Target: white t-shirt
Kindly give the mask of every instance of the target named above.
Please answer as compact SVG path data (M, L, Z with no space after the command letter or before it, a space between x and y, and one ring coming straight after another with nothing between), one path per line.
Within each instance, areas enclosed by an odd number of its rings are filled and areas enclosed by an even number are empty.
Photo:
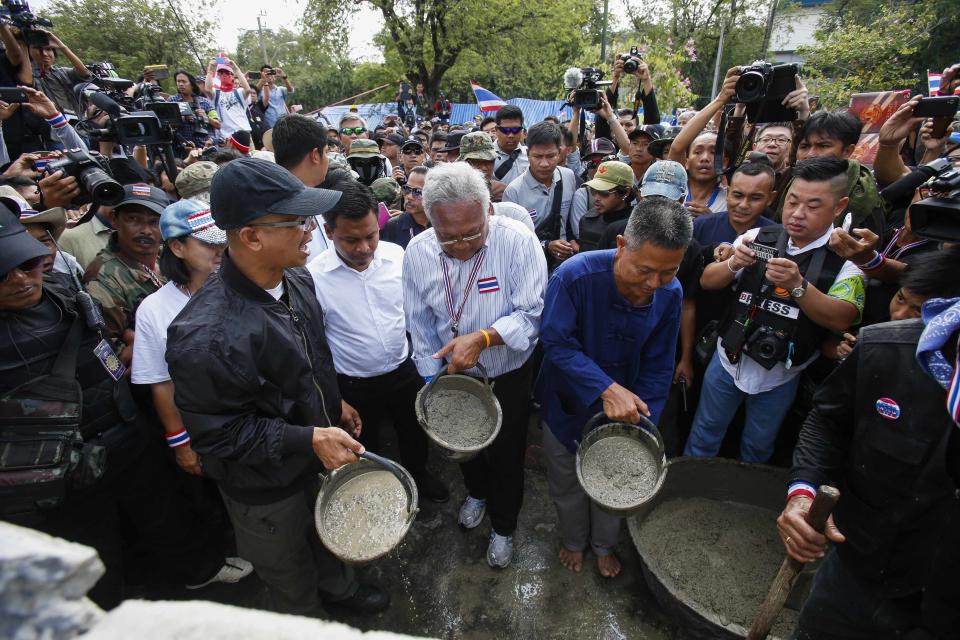
M279 301L283 295L285 291L283 281L282 279L280 283L277 287L265 290L268 294L276 300Z
M165 357L168 327L186 305L189 299L171 280L155 292L144 299L136 311L135 334L132 365L131 380L134 384L154 384L169 381L170 377Z
M730 363L723 348L718 348L717 352L721 363L725 370L734 380L736 386L745 393L753 395L777 388L790 381L797 376L816 359L818 352L805 362L792 364L789 370L779 361L769 371L747 355L743 355L737 364ZM826 245L830 238L833 230L832 226L824 235L803 248L797 248L790 239L786 248L786 253L791 256L796 256ZM846 279L864 278L863 272L850 261L845 261L837 275L832 286ZM761 228L756 228L747 231L733 242L734 249L741 245L745 239L753 242ZM736 278L740 277L742 270L736 274ZM860 308L862 312L862 299Z
M529 213L521 206L512 202L499 202L493 204L494 210L494 214L514 219L524 224L530 231L535 233L535 228Z
M226 92L215 89L214 100L221 124L220 135L224 137L231 135L236 131L241 130L250 131L250 124L246 114L246 108L249 103L249 98L244 96L245 92L242 87L235 87L233 91Z

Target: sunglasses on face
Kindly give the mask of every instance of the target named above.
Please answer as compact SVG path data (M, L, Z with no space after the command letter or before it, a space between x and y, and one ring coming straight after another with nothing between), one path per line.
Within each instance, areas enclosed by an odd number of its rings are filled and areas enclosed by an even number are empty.
M402 150L402 154L407 155L419 155L423 153L422 149L415 148L407 148Z
M401 190L404 195L411 195L417 198L421 198L423 193L422 189L409 187L404 185Z
M42 265L44 260L44 256L40 256L27 261L17 266L5 273L0 274L0 284L5 283L13 272L14 271L20 271L26 273L31 273L39 269Z
M496 126L496 129L502 133L509 135L515 135L520 133L523 131L523 127L510 127Z
M358 127L348 128L341 128L340 130L341 134L346 135L360 135L366 131L366 127L359 126Z

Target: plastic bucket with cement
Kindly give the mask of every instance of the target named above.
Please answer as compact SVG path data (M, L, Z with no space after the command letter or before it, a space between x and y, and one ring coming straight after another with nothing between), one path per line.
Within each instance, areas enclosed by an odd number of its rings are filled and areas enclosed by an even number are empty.
M464 462L476 456L496 439L502 424L502 411L483 366L478 363L477 367L483 376L483 381L463 374L447 374L445 366L418 394L415 407L418 421L428 437L446 459L456 462Z
M612 514L626 517L632 515L657 495L665 480L667 468L663 439L655 424L641 415L641 425L609 421L603 413L598 413L585 425L582 438L576 454L576 470L578 481L591 500L604 510Z
M412 476L401 466L391 461L395 473L368 459L361 459L355 463L342 466L326 475L322 483L315 506L315 522L320 539L329 551L346 563L359 564L375 560L387 554L400 543L409 529L418 511L418 491Z

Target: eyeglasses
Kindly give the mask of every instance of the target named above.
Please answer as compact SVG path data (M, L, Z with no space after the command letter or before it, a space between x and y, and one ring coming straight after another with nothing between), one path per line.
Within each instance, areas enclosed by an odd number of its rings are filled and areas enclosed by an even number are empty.
M353 134L360 135L368 130L365 127L359 126L358 127L346 128L341 128L340 130L341 134L346 135L351 135Z
M499 125L495 128L501 132L508 135L515 135L520 133L523 131L523 127L504 127Z
M12 273L17 270L26 273L30 273L40 269L43 263L45 256L41 256L29 260L13 268L8 272L0 274L0 284L5 283Z
M417 198L421 198L423 194L422 189L418 188L414 188L406 186L402 186L401 190L404 195L411 195Z
M294 220L278 222L270 222L252 223L244 226L251 227L274 228L299 228L304 231L309 229L311 230L317 227L316 219L312 216L305 216Z
M467 236L463 236L450 240L440 241L438 238L438 244L442 247L450 247L459 243L465 243L473 241L479 238L484 234L482 230L477 233L472 235Z
M789 138L781 137L762 137L757 140L757 144L775 144L779 146L784 146L788 145L793 141Z

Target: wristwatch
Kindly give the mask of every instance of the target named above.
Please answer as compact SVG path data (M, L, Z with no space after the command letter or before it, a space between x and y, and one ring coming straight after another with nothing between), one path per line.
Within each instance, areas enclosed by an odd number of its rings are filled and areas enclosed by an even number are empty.
M805 294L808 283L807 279L804 277L800 286L795 288L790 291L790 296L797 299L802 298Z

